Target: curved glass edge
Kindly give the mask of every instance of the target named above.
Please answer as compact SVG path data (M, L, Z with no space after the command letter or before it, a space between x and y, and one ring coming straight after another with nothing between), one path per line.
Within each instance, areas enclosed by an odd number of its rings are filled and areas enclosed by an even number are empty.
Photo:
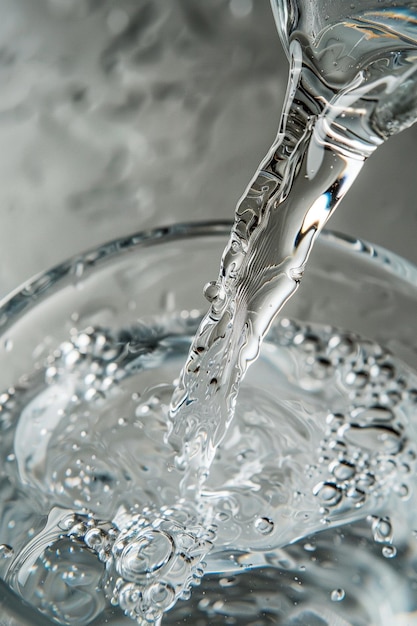
M69 278L75 281L80 280L88 271L98 267L114 258L129 253L138 248L187 239L191 237L229 237L232 225L232 221L208 221L202 222L179 223L137 233L110 241L100 246L75 256L52 268L31 278L0 301L0 333L5 331L11 324L29 308L37 303L44 297L48 297L52 291L63 287L65 281ZM417 267L401 257L379 246L334 231L324 230L318 239L332 248L343 249L350 253L361 256L363 260L376 264L395 277L417 287Z
M404 281L413 286L417 286L417 267L412 262L389 250L381 246L369 242L365 240L358 239L336 231L328 230L324 230L320 235L321 240L331 246L341 248L351 253L361 256L364 260L376 265L399 280Z

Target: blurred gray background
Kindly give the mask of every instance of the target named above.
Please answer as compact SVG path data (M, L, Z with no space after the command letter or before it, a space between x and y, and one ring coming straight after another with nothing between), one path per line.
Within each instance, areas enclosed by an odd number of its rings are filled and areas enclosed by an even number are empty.
M73 254L117 236L170 222L233 217L235 204L275 136L287 78L287 63L276 34L268 0L0 0L0 256L0 290L2 294L34 274ZM332 228L379 243L417 262L415 239L417 228L417 126L386 143L366 164L357 183L329 223Z

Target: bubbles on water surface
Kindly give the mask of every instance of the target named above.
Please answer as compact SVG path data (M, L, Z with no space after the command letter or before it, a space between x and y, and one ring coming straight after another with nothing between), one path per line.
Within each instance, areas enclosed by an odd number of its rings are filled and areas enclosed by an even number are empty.
M158 511L145 509L143 513L127 517L127 527L121 530L112 548L112 559L107 563L106 585L113 604L119 604L127 616L138 620L139 624L159 620L165 611L172 607L178 599L187 599L191 587L199 584L206 566L204 559L212 549L213 529L209 524L204 524L192 509L185 506L163 507Z
M139 580L146 575L151 574L163 567L170 560L173 555L173 546L171 537L163 532L156 530L149 530L136 536L132 542L125 546L116 564L116 568L118 572L123 578L133 581Z
M344 589L338 588L340 589L334 589L331 593L331 600L334 602L338 602L342 601L345 597L345 593Z
M378 543L391 543L393 536L393 530L391 522L388 517L383 518L375 517L372 520L372 530L374 541Z
M389 558L394 558L397 554L397 549L395 546L391 546L390 545L386 546L383 546L382 551L382 555L386 558L391 559Z
M295 573L307 593L305 575L320 556L312 534L340 523L368 518L368 534L379 546L379 554L386 563L397 553L393 544L394 522L384 511L404 498L404 487L412 498L416 459L412 418L414 375L382 349L353 335L285 319L274 325L264 355L249 374L239 396L236 419L226 445L220 446L198 506L181 502L180 487L182 472L175 468L174 453L165 442L171 384L186 353L194 327L186 320L112 333L103 328L76 331L45 361L45 368L33 377L33 389L13 388L0 395L4 412L3 467L9 486L21 477L19 468L24 467L26 484L18 497L28 510L25 518L17 508L5 514L0 539L12 549L0 569L9 581L27 580L16 587L28 602L64 623L82 624L81 613L89 602L94 615L112 605L142 625L159 619L164 614L181 615L181 606L200 605L198 611L216 624L214 616L241 619L242 607L207 598L207 605L193 592L188 605L176 602L189 597L206 572L224 570L222 590L240 588L227 573L253 571L254 563L263 563L267 553L272 568L292 568L278 552L281 547L302 536L299 553L307 556L306 568ZM29 518L58 504L70 511L51 524L32 523ZM37 429L20 449L13 449L14 425L30 424L30 414ZM68 384L67 404L55 405L58 395L50 392L65 380ZM348 373L354 370L366 373L366 386L351 385ZM155 368L164 375L167 384L151 389ZM333 590L347 589L343 577L333 583ZM13 519L13 542L4 528ZM225 556L234 550L243 555L235 561ZM252 616L260 615L261 607L255 603ZM277 615L278 606L271 602L271 615ZM77 598L72 609L67 598Z
M263 535L268 535L272 533L274 529L274 523L271 519L264 517L258 517L255 521L255 527L257 531Z

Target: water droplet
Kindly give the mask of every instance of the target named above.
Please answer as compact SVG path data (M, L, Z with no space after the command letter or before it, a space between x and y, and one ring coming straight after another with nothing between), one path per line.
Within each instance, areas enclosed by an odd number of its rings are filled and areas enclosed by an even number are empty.
M265 535L271 534L274 529L274 522L270 519L266 517L260 517L256 519L254 524L257 531L262 534Z
M218 296L220 291L219 287L216 281L209 281L205 286L203 292L205 297L209 302L213 302Z

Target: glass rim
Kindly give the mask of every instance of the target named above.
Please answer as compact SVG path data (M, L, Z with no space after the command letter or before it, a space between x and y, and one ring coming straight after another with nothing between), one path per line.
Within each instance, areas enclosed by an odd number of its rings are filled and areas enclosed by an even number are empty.
M111 240L75 255L45 271L39 273L26 281L0 300L0 333L4 332L13 322L19 316L45 296L53 289L58 289L68 276L81 277L86 269L98 269L107 262L141 248L198 237L229 237L233 222L229 220L211 220L200 222L180 222L141 231ZM373 265L399 280L407 282L410 286L417 287L417 268L408 260L382 247L334 230L324 229L320 234L313 249L322 245L354 256L362 261Z

